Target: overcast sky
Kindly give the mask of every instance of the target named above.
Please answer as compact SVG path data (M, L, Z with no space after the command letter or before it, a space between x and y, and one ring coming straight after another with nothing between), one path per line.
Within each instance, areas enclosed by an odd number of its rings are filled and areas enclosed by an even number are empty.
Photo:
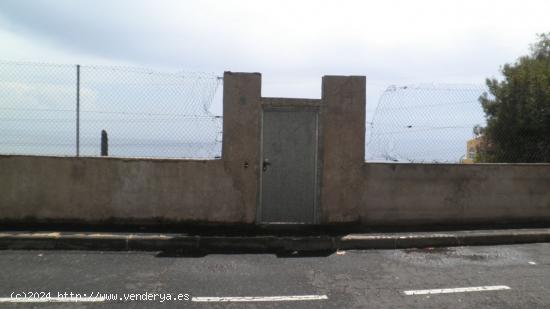
M327 74L358 74L367 76L369 111L384 88L391 84L443 82L452 83L483 83L484 77L497 76L499 66L527 52L529 43L535 41L535 34L550 30L550 0L486 1L477 0L446 1L412 0L400 1L297 1L250 1L120 0L116 1L50 0L1 0L0 5L0 59L63 63L100 64L120 64L171 70L195 70L221 73L225 70L262 72L264 81L263 96L279 96L320 97L320 76Z

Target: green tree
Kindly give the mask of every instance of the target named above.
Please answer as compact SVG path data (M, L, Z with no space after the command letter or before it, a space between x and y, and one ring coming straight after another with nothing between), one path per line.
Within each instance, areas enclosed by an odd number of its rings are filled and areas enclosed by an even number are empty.
M514 64L505 64L501 69L504 78L500 81L494 78L486 80L489 92L482 95L479 99L484 110L488 125L484 129L483 144L477 162L550 162L550 32L538 35L538 41L532 45L530 54L519 58Z

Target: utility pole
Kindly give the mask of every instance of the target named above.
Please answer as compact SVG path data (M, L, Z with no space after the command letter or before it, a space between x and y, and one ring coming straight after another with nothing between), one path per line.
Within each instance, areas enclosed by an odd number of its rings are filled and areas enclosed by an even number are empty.
M80 65L76 65L76 72L77 76L76 83L76 156L79 157L80 153Z

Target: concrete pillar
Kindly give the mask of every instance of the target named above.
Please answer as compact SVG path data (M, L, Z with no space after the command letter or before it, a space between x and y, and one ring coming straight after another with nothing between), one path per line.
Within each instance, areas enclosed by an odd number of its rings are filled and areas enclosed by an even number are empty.
M359 212L362 201L362 193L364 189L364 183L365 127L366 80L365 76L324 76L322 82L321 127L321 155L322 165L321 188L321 223L342 223L359 221Z
M223 133L222 158L225 170L233 179L234 187L239 189L241 195L242 219L242 223L251 223L255 221L257 198L258 194L259 164L261 101L261 73L242 73L224 72L223 101Z

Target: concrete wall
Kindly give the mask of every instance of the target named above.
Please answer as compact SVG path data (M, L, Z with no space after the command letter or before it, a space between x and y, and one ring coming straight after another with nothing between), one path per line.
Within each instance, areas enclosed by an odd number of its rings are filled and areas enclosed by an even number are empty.
M319 106L319 222L323 224L359 223L368 227L377 226L428 225L550 221L550 165L495 164L475 165L431 164L377 164L364 162L365 123L365 78L360 76L325 76L322 80L322 99L261 98L261 75L257 73L236 73L226 72L224 76L224 130L221 160L171 160L15 156L0 156L0 223L48 223L63 222L156 224L161 223L202 223L255 224L259 195L260 157L260 117L263 106Z
M365 164L365 178L360 215L360 222L366 226L417 225L464 225L468 224L550 222L550 164L481 164L477 165L445 164Z
M321 184L321 222L339 223L357 221L362 203L359 197L364 188L365 128L365 110L366 82L365 77L357 76L346 77L342 76L324 76L322 82L321 129L322 127L321 140L322 179Z
M0 216L3 221L20 222L120 222L203 221L235 223L240 222L252 222L247 216L242 206L246 201L246 196L237 187L236 178L229 176L222 160L204 161L155 160L131 160L100 158L77 158L16 156L1 156L0 161Z
M103 223L115 222L148 224L188 222L242 224L253 224L255 219L259 166L258 157L261 75L257 73L237 73L225 72L224 77L224 124L222 154L222 160L162 160L140 159L15 156L0 156L0 222L30 223L39 222L72 222Z
M260 171L259 155L260 131L261 99L261 73L238 73L226 72L224 76L223 101L223 113L224 117L223 130L222 158L224 169L233 178L233 190L238 191L241 198L235 209L242 219L240 223L253 223L255 220L258 191L258 179ZM225 195L225 191L216 190L216 178L209 176L211 185L215 190L212 194Z

